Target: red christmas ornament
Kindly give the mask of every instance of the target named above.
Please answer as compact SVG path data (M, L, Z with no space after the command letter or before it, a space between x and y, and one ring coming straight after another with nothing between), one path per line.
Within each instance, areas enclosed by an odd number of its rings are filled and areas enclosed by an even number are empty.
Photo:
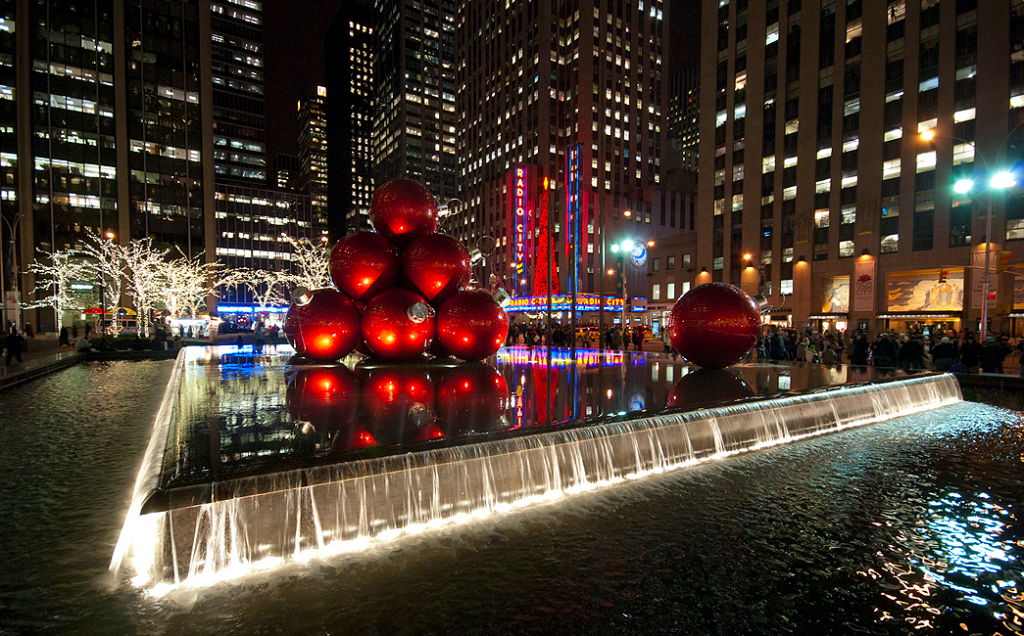
M707 408L751 397L755 394L753 389L742 379L725 369L702 368L687 374L677 381L669 393L666 406L692 409Z
M433 196L421 184L405 179L394 179L377 189L372 198L369 211L371 223L377 232L401 247L406 247L417 238L435 232L438 226L439 207Z
M342 292L358 302L365 303L379 293L396 286L401 272L401 261L399 249L383 236L369 232L357 232L342 238L333 248L330 260L330 273L335 286Z
M497 352L505 342L509 328L509 320L506 312L488 292L481 290L467 290L455 294L442 305L437 317L437 336L444 348L456 357L465 360L481 360Z
M407 360L419 356L425 352L433 340L435 325L434 311L426 302L424 298L415 292L400 288L395 288L378 294L367 305L362 316L361 331L365 342L374 355L387 360Z
M363 391L363 411L359 421L380 445L392 445L414 440L421 436L422 429L433 422L435 407L435 386L428 373L424 368L413 365L391 365L371 370L366 378Z
M739 361L756 344L761 328L758 307L750 296L737 287L720 283L710 283L696 287L676 301L671 311L672 323L668 330L672 345L684 358L699 366L712 369L724 368Z
M341 430L349 426L357 415L360 403L360 388L358 379L355 374L346 367L338 365L334 366L298 370L289 381L286 393L286 402L294 424L307 434Z
M300 287L293 291L293 302L286 316L284 331L287 340L298 353L320 361L334 361L350 353L360 343L360 314L354 302L334 289L322 289L311 293Z
M446 371L438 386L437 395L439 425L448 437L470 433L500 430L505 423L501 420L509 403L509 390L505 377L496 368L481 362L473 362L460 365Z
M405 281L416 289L432 304L437 307L454 294L466 288L472 276L469 252L463 244L451 237L439 234L430 234L416 239L406 249L402 257L402 271Z

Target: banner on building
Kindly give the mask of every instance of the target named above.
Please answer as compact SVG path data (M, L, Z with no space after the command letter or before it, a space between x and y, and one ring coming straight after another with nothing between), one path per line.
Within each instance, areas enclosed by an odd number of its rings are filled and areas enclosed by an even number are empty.
M1013 306L1015 310L1019 310L1024 309L1024 269L1018 268L1013 278L1014 283Z
M890 312L925 311L962 311L964 302L964 269L925 270L910 272L894 272L889 275L888 286L888 302L887 307Z
M875 308L875 295L876 261L869 258L855 261L855 269L853 285L853 310L859 312L873 312Z
M838 276L824 279L822 302L822 313L848 313L850 302L850 276Z

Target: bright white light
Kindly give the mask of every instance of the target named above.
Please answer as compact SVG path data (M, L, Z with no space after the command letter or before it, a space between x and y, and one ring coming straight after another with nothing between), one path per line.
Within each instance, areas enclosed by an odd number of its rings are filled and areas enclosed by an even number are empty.
M954 190L958 193L963 194L969 192L975 183L970 179L959 179L954 185Z
M1012 187L1017 184L1013 174L1009 172L1000 172L993 177L990 184L992 188L1001 189Z
M627 251L632 250L632 249L634 245L633 241L627 239L621 243L622 249L626 250Z

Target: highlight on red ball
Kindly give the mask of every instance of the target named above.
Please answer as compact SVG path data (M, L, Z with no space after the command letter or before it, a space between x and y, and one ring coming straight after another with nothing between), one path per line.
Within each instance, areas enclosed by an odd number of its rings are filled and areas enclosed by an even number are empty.
M759 310L756 302L744 291L731 285L720 283L709 283L694 288L677 300L672 309L669 336L673 347L687 360L699 366L710 369L721 369L739 362L750 349L756 345L761 327Z
M470 281L472 274L469 251L461 242L449 236L438 234L430 234L421 237L412 242L402 255L402 273L407 284L412 286L436 307L458 292L464 290Z
M369 213L371 222L375 231L397 245L404 248L418 238L436 232L439 220L439 207L433 195L419 183L406 179L393 179L377 189L371 200Z
M427 351L433 339L435 331L435 313L422 296L413 291L401 288L394 288L378 295L369 302L362 314L361 331L365 343L374 355L385 360L410 360L418 357Z
M509 320L506 312L489 292L477 289L461 291L450 298L440 308L437 318L437 336L445 350L457 358L476 361L481 360L497 352L503 344L509 331Z
M284 330L287 340L298 353L320 361L334 361L351 353L360 342L360 313L353 300L333 289L322 289L311 292L297 287L293 292L293 302L286 315Z
M369 232L356 232L341 239L334 247L331 254L329 266L331 278L338 290L360 303L365 303L381 292L396 286L401 274L401 259L399 249L382 235Z

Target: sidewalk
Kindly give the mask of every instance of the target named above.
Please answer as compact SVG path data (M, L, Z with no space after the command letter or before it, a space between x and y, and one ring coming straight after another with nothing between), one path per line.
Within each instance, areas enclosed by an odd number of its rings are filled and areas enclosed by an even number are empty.
M28 350L22 353L23 363L14 362L11 366L5 366L6 357L0 359L0 390L78 363L83 359L83 355L76 352L74 348L69 346L59 347L57 339L37 338L26 338Z

